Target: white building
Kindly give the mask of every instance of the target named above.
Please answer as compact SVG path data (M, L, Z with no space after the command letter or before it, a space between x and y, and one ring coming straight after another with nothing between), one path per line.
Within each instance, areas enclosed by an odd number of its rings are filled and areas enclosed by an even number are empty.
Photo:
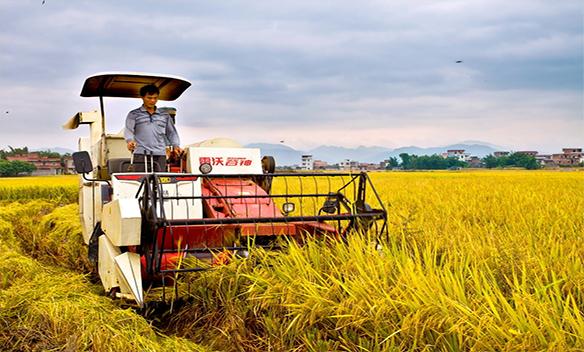
M340 170L359 170L359 163L356 161L352 161L348 159L345 159L339 163L339 166Z
M302 155L302 159L301 168L303 170L313 170L314 168L314 163L313 156L308 154L304 155Z
M454 150L448 150L444 153L442 153L442 157L447 158L455 158L459 160L460 161L464 161L468 162L470 159L470 155L469 153L465 153L465 149L460 149Z

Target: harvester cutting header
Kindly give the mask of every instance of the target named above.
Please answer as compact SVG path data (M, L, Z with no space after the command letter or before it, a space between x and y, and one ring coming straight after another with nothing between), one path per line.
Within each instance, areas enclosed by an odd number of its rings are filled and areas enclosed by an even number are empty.
M176 100L192 84L185 79L173 76L133 73L102 73L87 78L81 92L82 97L99 97L100 111L76 113L63 127L73 130L83 123L89 125L89 136L79 139L79 152L73 154L76 170L81 176L79 200L84 240L106 292L113 296L130 299L143 306L145 286L170 284L177 273L204 271L208 266L184 264L210 262L226 254L244 256L255 247L277 249L281 238L302 241L308 236L325 236L342 240L354 232L369 233L373 238L387 232L387 212L366 173L275 173L275 160L269 156L261 156L258 148L245 148L230 139L212 139L191 145L168 154L165 168L161 171L151 154L136 158L129 150L123 132L108 135L105 128L104 97L140 98L140 88L152 84L159 89L158 100Z

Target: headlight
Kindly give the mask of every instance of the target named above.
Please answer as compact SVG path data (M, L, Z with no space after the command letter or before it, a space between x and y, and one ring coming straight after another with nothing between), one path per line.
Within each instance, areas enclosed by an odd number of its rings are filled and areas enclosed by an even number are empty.
M285 202L282 207L282 212L283 210L284 215L287 215L295 210L295 204L290 202Z
M207 174L211 172L212 171L212 167L210 163L204 163L199 166L199 171L203 174Z

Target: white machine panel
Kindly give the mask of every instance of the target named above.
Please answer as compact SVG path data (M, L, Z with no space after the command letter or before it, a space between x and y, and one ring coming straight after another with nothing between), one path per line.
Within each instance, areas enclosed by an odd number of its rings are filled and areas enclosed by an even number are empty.
M105 146L106 154L106 160L114 158L130 158L131 154L127 148L127 143L123 136L117 135L107 135L105 138L106 148Z
M99 248L98 252L99 256L98 263L98 270L100 278L106 292L110 292L111 288L119 286L114 258L120 255L121 253L120 249L112 244L110 240L105 236L100 236L98 244Z
M139 245L141 237L141 227L142 221L140 209L137 198L120 198L107 203L103 206L102 219L102 229L111 241L114 246L122 246Z
M184 176L180 174L164 174L159 174L162 185L162 190L165 196L176 196L201 197L201 179L197 178L193 180L180 180ZM195 199L165 200L164 207L166 218L175 220L184 219L201 219L203 216L202 202L200 198ZM141 178L148 174L142 173L137 173L127 174L112 174L113 200L125 198L135 198L141 183ZM157 215L161 216L160 209Z
M81 222L83 227L83 234L84 242L88 244L96 222L101 221L102 203L102 197L101 188L104 183L96 182L84 182L82 181L79 195L81 204L80 209Z
M79 151L86 151L90 152L91 148L91 142L89 138L90 137L81 137L78 142L78 145ZM94 162L93 160L92 158L92 162Z
M256 148L220 148L198 147L188 147L188 153L187 172L196 174L200 173L199 168L201 164L209 163L212 167L212 171L208 174L263 174L261 162L260 149Z
M136 194L139 189L142 179L146 174L142 173L135 173L131 174L112 174L112 187L113 189L112 200L123 198L136 198ZM127 176L129 175L134 177L131 179L123 179L117 177L119 176Z
M134 253L126 252L119 255L114 258L117 275L122 295L134 299L141 307L143 304L143 294L141 272L140 254Z

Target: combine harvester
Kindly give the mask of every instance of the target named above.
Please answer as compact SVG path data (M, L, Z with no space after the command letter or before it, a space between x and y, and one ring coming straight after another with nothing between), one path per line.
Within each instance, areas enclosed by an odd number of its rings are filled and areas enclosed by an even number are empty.
M363 173L275 173L275 160L268 156L261 157L259 148L244 148L229 139L212 139L185 148L184 154L169 159L168 172L152 172L152 162L148 160L133 160L122 134L106 134L103 97L140 98L139 89L146 84L155 84L160 90L159 99L171 101L176 99L192 84L183 78L172 76L134 73L102 73L87 78L81 92L82 97L99 97L100 111L76 113L63 127L74 130L81 124L89 125L89 136L79 139L79 151L73 154L76 171L81 175L79 201L84 240L88 247L89 257L95 265L105 290L110 296L132 300L142 307L144 303L144 288L173 284L178 273L196 272L208 269L208 265L185 266L185 257L195 257L194 263L211 262L229 255L245 256L255 247L277 249L282 237L300 242L308 236L337 238L342 241L354 231L366 233L374 238L387 233L387 213L367 174ZM366 203L366 199L375 203L375 209Z

